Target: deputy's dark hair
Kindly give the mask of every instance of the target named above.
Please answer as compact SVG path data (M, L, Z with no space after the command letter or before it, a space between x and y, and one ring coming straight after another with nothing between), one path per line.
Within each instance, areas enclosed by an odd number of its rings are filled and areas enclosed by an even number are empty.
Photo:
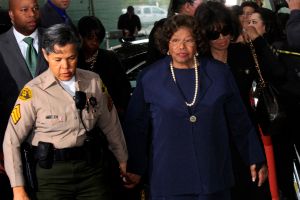
M78 38L71 27L69 25L63 24L56 24L46 29L43 34L42 44L42 48L48 53L55 53L54 46L56 45L60 46L64 46L68 44L74 44L79 48L80 43Z
M87 37L88 37L94 32L99 40L100 44L104 39L105 35L105 29L103 25L99 19L97 17L93 16L85 16L81 18L78 23L78 31L82 38Z

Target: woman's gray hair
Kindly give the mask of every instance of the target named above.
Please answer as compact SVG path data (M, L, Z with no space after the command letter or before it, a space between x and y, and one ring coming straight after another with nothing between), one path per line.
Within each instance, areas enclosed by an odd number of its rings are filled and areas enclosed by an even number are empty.
M65 24L56 24L46 29L43 34L42 45L43 50L44 48L47 54L51 53L55 53L54 45L55 46L56 45L60 46L64 46L68 44L75 44L79 50L80 42L80 41L76 34L70 26Z

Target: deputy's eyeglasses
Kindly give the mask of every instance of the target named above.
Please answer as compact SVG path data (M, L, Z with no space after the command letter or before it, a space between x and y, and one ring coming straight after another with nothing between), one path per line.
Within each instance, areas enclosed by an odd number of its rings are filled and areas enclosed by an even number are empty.
M208 31L207 34L207 38L210 40L215 40L219 38L221 33L223 36L226 36L231 33L231 31L229 27L227 26L225 26L221 29L223 30L217 31Z

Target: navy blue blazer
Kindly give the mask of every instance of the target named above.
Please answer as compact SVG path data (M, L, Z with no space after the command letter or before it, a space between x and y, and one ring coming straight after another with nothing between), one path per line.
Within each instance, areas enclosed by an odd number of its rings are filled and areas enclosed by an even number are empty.
M248 165L265 161L264 155L253 125L250 121L236 85L228 66L214 60L206 58L200 58L199 77L199 93L192 114L198 118L195 124L189 121L190 116L185 101L172 78L169 66L171 58L167 56L146 68L140 75L136 88L129 104L124 130L129 153L128 171L134 173L143 175L149 167L151 194L155 196L163 195L194 194L207 194L227 189L234 184L229 143L229 136L234 140L244 160ZM149 144L151 151L149 155Z

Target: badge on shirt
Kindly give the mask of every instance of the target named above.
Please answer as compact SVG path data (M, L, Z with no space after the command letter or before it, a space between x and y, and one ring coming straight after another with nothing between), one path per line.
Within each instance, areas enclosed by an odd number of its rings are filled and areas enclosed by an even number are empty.
M32 90L28 87L24 87L21 91L19 96L18 99L25 101L26 101L32 98Z
M95 113L96 112L97 100L95 97L91 96L88 100L87 108L87 112L89 112L90 105L92 108L92 112Z
M18 123L21 118L20 104L17 104L13 109L11 114L11 118L12 120L15 125Z
M94 108L97 104L97 99L95 97L91 96L88 100L89 104Z

